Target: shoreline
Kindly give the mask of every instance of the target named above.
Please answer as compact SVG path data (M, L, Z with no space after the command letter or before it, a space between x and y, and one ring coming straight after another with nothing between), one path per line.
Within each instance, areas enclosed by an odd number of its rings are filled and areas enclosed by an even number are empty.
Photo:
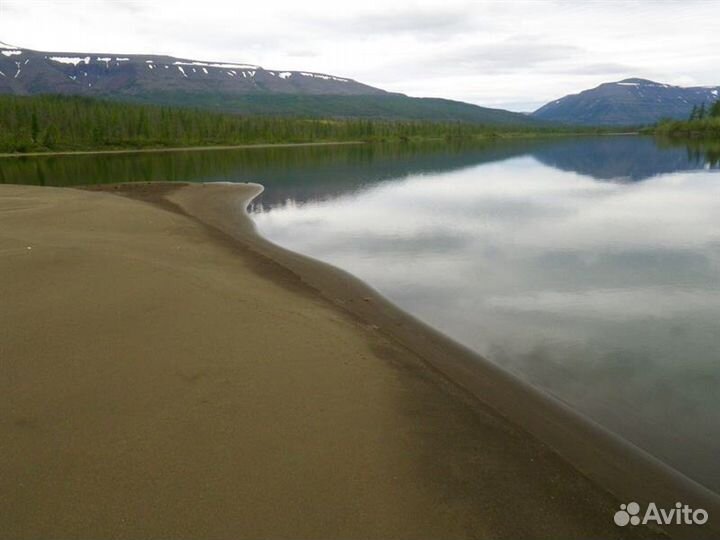
M368 144L363 141L330 141L326 142L284 143L265 143L255 144L176 147L141 148L129 149L84 150L45 152L7 153L0 153L0 158L13 158L55 156L119 154L154 153L174 152L183 151L211 151L261 148L272 148L326 146L351 145L355 145Z
M0 153L0 158L12 158L68 156L126 154L147 153L156 153L190 151L194 152L205 151L281 148L378 144L388 143L389 144L434 142L445 141L445 137L428 137L422 139L407 141L394 140L384 141L335 141L288 143L264 143L252 144L176 147L129 148L124 149L86 150L75 150L39 152L8 152ZM584 133L540 133L526 132L488 135L471 137L463 140L471 141L501 139L524 138L606 136L635 136L644 135L638 131L632 132Z
M82 189L0 185L0 325L5 329L0 366L0 451L0 531L12 538L497 538L659 538L664 533L647 527L617 528L611 518L624 499L640 491L662 505L664 494L709 511L712 520L704 527L663 527L674 538L718 538L711 498L607 437L572 413L405 313L348 273L272 244L258 235L245 208L262 187L255 184L138 183Z
M186 185L162 198L179 206L182 211L244 244L287 269L337 308L349 313L363 324L397 342L421 358L440 376L550 447L582 474L620 500L636 501L645 506L651 502L670 508L678 501L707 510L711 516L720 514L720 496L670 467L651 455L576 412L552 396L526 383L396 306L367 284L344 270L274 244L260 235L247 211L248 204L263 191L260 184L230 185L205 184L224 191L223 195L200 192L203 185ZM711 519L700 535L694 528L670 526L664 528L672 537L681 539L720 538L720 526Z

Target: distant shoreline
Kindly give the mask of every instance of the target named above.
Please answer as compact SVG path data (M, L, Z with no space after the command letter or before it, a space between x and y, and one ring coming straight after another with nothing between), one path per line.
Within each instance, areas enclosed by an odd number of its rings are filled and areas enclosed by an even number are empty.
M68 150L64 151L0 153L0 158L42 157L88 155L152 153L160 153L184 151L210 151L248 149L310 147L350 145L360 145L380 143L398 143L403 141L390 140L386 141L334 141L290 143L267 143L232 145L220 145L177 147L162 147L92 150ZM515 138L564 137L589 136L617 136L640 135L640 132L594 133L579 132L571 133L551 133L517 132L474 137L461 140L483 140ZM435 138L425 138L403 142L419 142L442 141L442 137Z
M196 146L184 147L161 147L126 149L88 150L56 151L48 152L6 153L0 153L0 158L57 156L76 155L117 154L150 153L186 151L225 150L259 148L272 148L318 146L353 145L367 144L363 141L332 141L326 142L286 143L267 143L235 145Z

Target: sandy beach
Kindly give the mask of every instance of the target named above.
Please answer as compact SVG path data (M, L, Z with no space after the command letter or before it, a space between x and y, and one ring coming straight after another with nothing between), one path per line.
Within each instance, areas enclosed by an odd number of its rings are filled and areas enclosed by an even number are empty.
M137 185L112 192L2 185L0 189L0 479L0 537L5 538L628 538L659 537L659 532L640 527L617 528L611 518L621 502L610 492L638 494L651 483L660 498L672 496L672 483L631 457L618 463L612 442L582 445L589 432L565 420L562 412L535 406L537 395L518 404L519 390L489 368L471 369L458 348L399 313L345 274L272 246L257 236L242 209L258 188L251 186L197 185ZM602 482L614 475L615 485Z

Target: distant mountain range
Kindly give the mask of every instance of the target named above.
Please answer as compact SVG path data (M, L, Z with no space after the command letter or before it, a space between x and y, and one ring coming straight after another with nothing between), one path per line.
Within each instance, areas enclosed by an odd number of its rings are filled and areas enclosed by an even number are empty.
M720 87L682 87L659 83L644 79L631 78L616 82L604 83L597 87L550 102L533 113L533 117L544 121L578 125L617 126L645 125L654 123L664 118L687 119L694 105L711 104L719 97Z
M308 71L291 71L267 69L254 64L205 61L154 55L129 55L98 53L44 52L17 47L0 42L0 94L26 95L49 94L77 95L155 104L199 107L229 113L331 117L380 118L398 120L461 121L494 125L537 126L551 124L565 124L589 126L634 126L651 124L663 118L687 118L694 105L710 104L719 98L720 87L679 87L636 78L602 84L598 87L552 101L530 115L438 98L415 98L399 93L393 93L344 77Z
M344 117L462 121L502 125L540 124L541 122L520 113L482 107L457 101L432 98L415 98L397 93L392 93L343 77L316 72L273 70L250 64L193 60L166 56L92 53L44 52L20 48L0 42L0 94L28 95L51 94L78 95L156 104L193 106L234 113Z

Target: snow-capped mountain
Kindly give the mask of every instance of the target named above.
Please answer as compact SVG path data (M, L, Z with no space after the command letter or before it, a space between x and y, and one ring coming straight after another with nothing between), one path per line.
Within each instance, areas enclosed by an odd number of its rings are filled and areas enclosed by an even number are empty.
M688 117L694 105L711 104L720 96L720 87L682 87L659 83L644 79L632 78L616 82L605 83L595 88L561 98L545 105L533 113L533 117L548 121L586 125L640 125L651 124L663 118L684 119Z
M0 43L0 93L31 94L52 92L57 93L94 95L119 92L136 93L174 90L186 92L202 92L210 90L231 94L274 93L356 95L384 94L384 91L347 78L313 72L272 70L251 64L201 61L164 56L50 52L34 51Z
M431 120L440 121L463 121L502 125L539 123L526 115L449 100L432 98L416 98L389 92L344 77L308 71L275 70L248 63L214 62L164 56L35 51L0 43L0 94L28 95L43 94L68 94L167 105L194 106L232 113Z

